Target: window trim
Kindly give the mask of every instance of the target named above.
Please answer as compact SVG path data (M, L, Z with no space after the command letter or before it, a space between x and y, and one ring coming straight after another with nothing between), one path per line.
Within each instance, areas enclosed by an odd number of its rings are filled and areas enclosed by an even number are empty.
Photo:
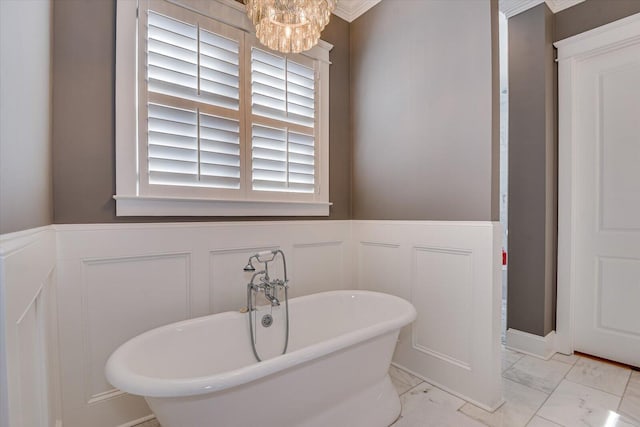
M333 46L321 40L318 45L302 55L318 61L318 73L322 76L318 81L318 118L317 122L318 154L318 192L304 200L291 200L297 196L286 192L261 196L255 191L247 191L253 195L252 199L242 199L235 197L163 196L142 194L138 177L139 172L138 131L137 55L138 35L138 0L117 0L115 101L116 109L115 121L116 153L116 206L116 216L329 216L329 189L329 52ZM247 17L243 6L232 0L218 0L208 3L208 10L197 10L203 4L195 0L164 0L246 32L252 37L251 24ZM245 47L250 50L250 43Z

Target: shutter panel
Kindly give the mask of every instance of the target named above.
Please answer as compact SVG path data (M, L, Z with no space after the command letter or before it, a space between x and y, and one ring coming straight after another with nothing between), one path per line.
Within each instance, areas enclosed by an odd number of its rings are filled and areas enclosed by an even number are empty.
M314 136L289 131L288 136L289 164L289 187L291 191L300 192L313 192L315 189L315 155Z
M239 110L239 43L208 31L200 29L200 93L203 102L235 110Z
M313 68L299 64L286 58L275 55L254 47L251 50L251 88L252 114L255 118L252 127L251 149L252 171L252 190L269 191L307 193L314 193L316 188L315 147L314 127L315 123L315 72ZM259 116L271 119L280 124L276 127L260 124Z
M259 49L253 48L251 57L252 99L252 113L260 116L272 118L280 120L286 119L286 102L285 59L265 52Z
M147 60L148 91L184 98L192 98L197 96L198 81L197 34L196 26L178 21L150 11L148 15Z
M260 191L282 191L302 193L313 193L315 189L315 157L314 136L290 131L283 129L270 128L265 126L254 124L252 128L252 189Z
M253 124L252 129L252 184L254 190L267 191L281 191L286 190L287 178L287 149L286 145L287 137L287 130L275 129Z
M240 126L238 121L200 113L200 179L203 184L220 188L240 189Z
M251 79L252 113L257 115L309 127L314 127L315 109L315 75L313 69L296 63L288 59L271 54L254 47L251 51Z
M147 70L149 99L153 99L154 94L163 95L160 102L147 102L148 137L147 152L149 184L227 189L239 189L241 180L240 167L240 123L239 119L240 95L240 42L199 27L196 23L186 23L150 10L148 14L147 55ZM221 112L231 110L228 116L209 114L210 106Z
M288 97L287 109L290 121L309 127L314 127L315 109L314 92L315 88L314 71L313 69L300 65L292 61L287 61L287 89Z
M148 104L148 153L149 183L154 184L185 185L196 184L198 180L198 161L197 116L195 111L184 110L155 104Z

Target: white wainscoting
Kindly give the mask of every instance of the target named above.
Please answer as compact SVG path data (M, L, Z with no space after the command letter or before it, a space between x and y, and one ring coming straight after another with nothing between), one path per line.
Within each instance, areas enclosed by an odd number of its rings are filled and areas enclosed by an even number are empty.
M402 331L393 362L432 383L492 411L502 403L500 367L500 327L501 305L500 266L500 224L488 222L456 222L352 221L354 257L357 268L356 276L359 288L391 293L411 301L418 312L417 320Z
M59 363L58 357L55 259L56 243L55 232L49 226L0 236L0 391L0 425L9 427L54 426L61 423Z
M130 338L153 327L188 318L237 309L246 305L246 284L251 275L242 270L249 256L259 251L278 248L286 252L292 297L328 290L355 288L351 275L351 221L295 221L291 222L262 222L151 224L79 225L55 226L58 236L58 279L60 315L61 369L64 380L62 398L65 427L110 427L128 425L137 420L142 421L151 413L142 398L125 394L113 388L104 377L104 364L113 350Z
M485 408L493 408L501 402L500 375L500 233L498 224L484 222L321 221L290 221L282 222L247 222L85 225L58 225L0 237L0 346L0 386L9 393L0 394L0 424L15 427L33 426L96 427L130 426L148 419L150 411L142 398L116 391L103 377L104 364L112 351L126 340L150 328L182 319L242 308L245 304L245 287L250 275L242 270L250 255L263 250L279 248L286 252L292 297L328 290L358 288L392 293L413 302L419 314L416 322L402 331L393 362L422 377Z

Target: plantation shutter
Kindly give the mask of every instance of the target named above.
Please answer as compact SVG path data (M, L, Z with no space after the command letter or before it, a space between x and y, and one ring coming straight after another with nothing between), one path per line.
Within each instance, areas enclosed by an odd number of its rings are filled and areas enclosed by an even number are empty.
M302 193L314 193L316 189L316 148L315 123L316 103L315 72L314 68L262 50L254 46L251 50L251 100L252 104L251 155L252 190L260 191L272 191Z
M240 133L240 42L201 27L196 18L191 22L186 22L149 9L147 19L146 62L147 86L146 118L147 122L147 167L149 184L171 186L184 186L226 189L239 189L241 184Z

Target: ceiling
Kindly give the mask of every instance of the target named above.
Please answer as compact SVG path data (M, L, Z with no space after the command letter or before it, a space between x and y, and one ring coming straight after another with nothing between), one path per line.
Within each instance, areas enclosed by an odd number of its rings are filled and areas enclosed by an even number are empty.
M586 0L499 0L499 9L509 18L546 1L549 8L555 13ZM339 0L334 14L347 21L351 22L382 0ZM384 0L387 1L398 1L396 0Z

